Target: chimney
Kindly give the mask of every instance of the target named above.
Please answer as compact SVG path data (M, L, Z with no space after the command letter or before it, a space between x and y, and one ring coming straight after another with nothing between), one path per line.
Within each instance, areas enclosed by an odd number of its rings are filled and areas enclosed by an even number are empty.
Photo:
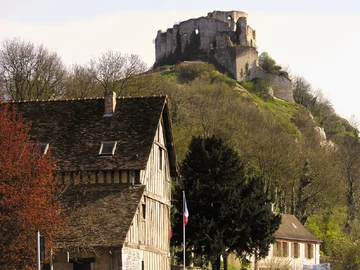
M107 117L112 116L115 111L116 103L116 94L115 92L111 92L106 94L105 93L104 102L105 104L104 117Z

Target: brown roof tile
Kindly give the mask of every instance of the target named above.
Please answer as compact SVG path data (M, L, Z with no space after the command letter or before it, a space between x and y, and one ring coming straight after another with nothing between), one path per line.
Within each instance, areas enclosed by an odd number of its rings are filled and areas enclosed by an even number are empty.
M281 214L282 220L281 224L278 230L274 233L275 238L279 239L294 240L306 241L317 242L322 242L306 229L294 215L286 214Z
M79 185L71 187L61 196L61 200L67 208L69 219L69 225L65 227L63 236L57 240L57 247L69 249L73 247L79 248L104 247L118 246L123 244L144 191L145 186L141 186L131 187L123 185Z
M155 96L157 97L118 98L114 115L110 117L103 117L104 111L104 99L63 100L51 101L18 102L14 103L26 121L32 123L31 139L49 143L49 149L57 161L57 169L65 171L90 170L127 170L135 170L144 169L146 166L158 124L162 113L166 105L166 97ZM101 141L117 141L115 155L110 158L98 157ZM172 172L176 171L175 164L173 164ZM170 148L172 142L170 137Z

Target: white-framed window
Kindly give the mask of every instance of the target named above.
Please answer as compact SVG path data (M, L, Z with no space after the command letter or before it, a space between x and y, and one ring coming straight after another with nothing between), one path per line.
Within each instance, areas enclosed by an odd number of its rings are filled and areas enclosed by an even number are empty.
M159 146L159 170L161 170L162 172L164 163L163 161L164 151L162 148L162 147Z
M141 208L142 215L142 219L145 220L146 220L146 205L144 201L142 204L142 210Z
M40 150L42 155L46 155L49 148L49 143L40 143Z
M291 257L294 258L299 258L300 256L300 247L299 243L291 243Z
M288 246L288 242L276 241L273 245L273 256L280 257L288 257L288 251L289 253Z
M305 258L309 259L313 259L314 257L314 245L312 244L305 244Z
M114 155L117 143L117 141L103 141L101 144L100 150L99 152L99 156L112 156Z

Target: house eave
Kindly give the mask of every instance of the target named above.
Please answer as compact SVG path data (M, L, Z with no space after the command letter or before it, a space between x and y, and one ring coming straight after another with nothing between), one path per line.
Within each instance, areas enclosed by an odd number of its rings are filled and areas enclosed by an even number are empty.
M275 236L276 239L283 240L295 241L304 242L320 243L321 243L324 241L312 239L299 238L289 237L281 237Z

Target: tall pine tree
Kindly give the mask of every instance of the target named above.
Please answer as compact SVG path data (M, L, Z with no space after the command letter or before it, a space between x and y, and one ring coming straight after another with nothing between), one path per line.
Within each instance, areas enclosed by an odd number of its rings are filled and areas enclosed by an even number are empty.
M197 137L192 139L189 150L181 167L183 179L182 183L175 194L175 198L181 193L181 189L185 189L190 216L186 229L186 238L187 246L198 255L205 259L205 262L211 262L214 269L220 269L220 256L224 257L224 270L227 266L227 257L229 253L234 252L239 256L255 254L259 257L266 255L270 244L273 240L272 234L276 231L281 221L280 216L274 215L266 205L268 201L263 189L259 172L252 166L244 161L234 149L225 144L221 138L214 137L204 138ZM181 240L181 223L179 218L175 218L174 238L172 242L180 244ZM176 204L179 214L181 214L181 198Z

